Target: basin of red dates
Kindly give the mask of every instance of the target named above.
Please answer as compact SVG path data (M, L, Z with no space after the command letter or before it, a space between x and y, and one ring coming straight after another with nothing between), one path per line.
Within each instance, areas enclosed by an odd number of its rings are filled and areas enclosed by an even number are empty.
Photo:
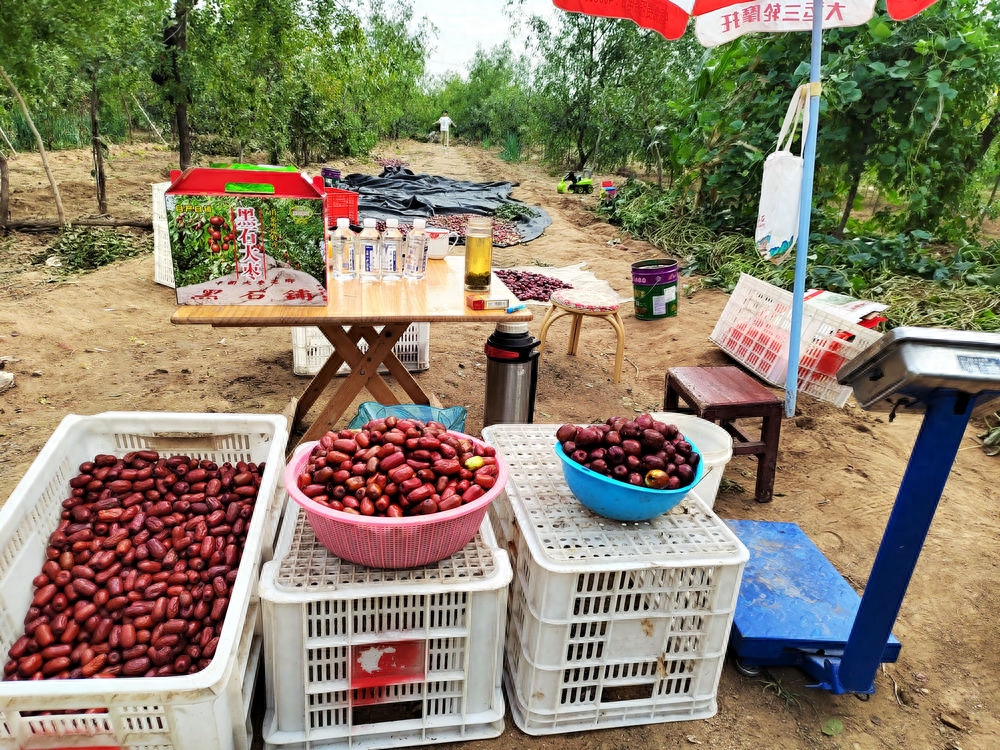
M703 478L705 471L698 448L674 425L656 421L648 412L631 419L613 416L602 424L584 425L564 424L558 428L554 450L562 465L567 484L574 496L590 510L604 517L623 522L647 521L676 507Z
M471 436L448 430L441 423L389 416L370 421L357 430L330 431L318 441L300 445L285 468L285 484L291 498L301 506L319 542L338 557L369 567L398 569L422 566L450 557L474 538L490 503L502 492L507 478L507 465L492 447Z

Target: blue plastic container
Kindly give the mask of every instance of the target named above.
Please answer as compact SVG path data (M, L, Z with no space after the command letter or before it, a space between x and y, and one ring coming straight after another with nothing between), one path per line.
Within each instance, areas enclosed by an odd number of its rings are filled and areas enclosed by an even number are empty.
M655 489L628 484L593 471L574 461L564 453L561 444L557 442L554 447L554 452L561 461L566 482L574 496L586 507L595 513L612 520L632 522L649 520L674 508L701 480L705 475L704 461L700 459L695 469L695 474L691 485L674 490ZM696 446L692 443L692 450L700 454Z
M373 419L386 417L391 415L400 418L417 419L424 422L435 421L444 425L447 429L464 433L465 422L468 410L460 405L446 408L438 408L427 405L410 404L383 405L376 402L362 402L357 414L348 425L348 429L357 429Z

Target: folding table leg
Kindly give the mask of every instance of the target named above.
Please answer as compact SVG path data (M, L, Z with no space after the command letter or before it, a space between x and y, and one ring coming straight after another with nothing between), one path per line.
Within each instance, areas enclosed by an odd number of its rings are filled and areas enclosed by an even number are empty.
M399 400L379 372L379 366L385 362L390 367L389 357L394 357L391 350L402 336L409 323L385 325L380 333L372 326L352 326L350 332L345 332L341 326L325 326L320 329L334 346L335 351L351 368L351 372L344 380L303 437L304 442L317 440L332 427L362 390L367 390L378 402L386 404L398 404ZM413 380L418 393L409 396L419 395L423 398L417 403L428 403L427 398ZM368 343L368 352L361 352L357 342L363 339Z

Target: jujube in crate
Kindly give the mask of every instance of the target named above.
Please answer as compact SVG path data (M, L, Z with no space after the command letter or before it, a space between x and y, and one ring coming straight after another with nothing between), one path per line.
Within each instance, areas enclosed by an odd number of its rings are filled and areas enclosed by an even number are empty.
M142 450L119 457L103 453L80 465L78 475L71 479L58 526L50 535L41 572L35 577L33 598L25 619L24 634L12 644L4 670L5 679L144 677L192 674L208 666L214 656L264 470L264 463L221 464L178 455L163 459L157 452Z
M663 423L644 412L631 420L624 417L612 417L602 424L579 426L572 424L565 424L558 428L556 436L566 456L597 473L632 485L658 489L676 490L691 485L700 456L675 425Z
M493 448L449 431L442 423L389 416L367 422L358 430L330 431L313 448L303 471L297 476L297 486L305 496L332 509L352 514L393 517L425 515L454 509L480 498L496 484L499 469Z

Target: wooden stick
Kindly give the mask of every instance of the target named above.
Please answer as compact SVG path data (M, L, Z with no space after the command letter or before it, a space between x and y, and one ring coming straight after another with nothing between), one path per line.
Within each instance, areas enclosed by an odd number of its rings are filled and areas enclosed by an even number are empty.
M151 127L164 145L169 147L169 145L139 102L134 93L131 96Z
M65 223L80 226L88 226L111 227L126 226L147 229L153 229L152 219L125 219L103 218L92 218L82 217ZM4 228L28 232L34 232L47 231L60 228L66 224L53 219L45 220L28 220L9 222Z
M18 153L12 144L10 140L1 127L0 130L0 135L2 135L4 140L11 151L14 155L18 155Z

